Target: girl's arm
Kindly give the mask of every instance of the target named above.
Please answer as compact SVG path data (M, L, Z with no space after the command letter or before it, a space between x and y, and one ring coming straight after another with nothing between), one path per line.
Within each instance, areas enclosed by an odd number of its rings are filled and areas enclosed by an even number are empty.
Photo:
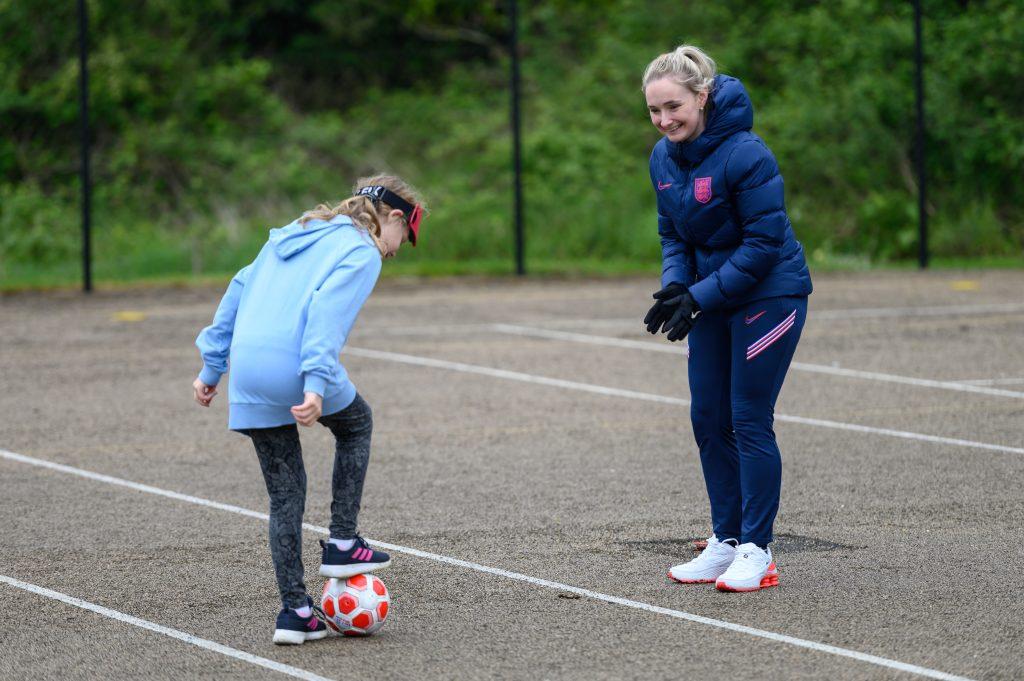
M250 264L238 272L230 283L216 311L212 324L201 331L195 341L203 360L203 367L197 380L204 385L212 388L218 384L222 375L227 371L230 348L239 301L252 265ZM208 407L209 400L205 403Z
M303 335L300 354L300 371L304 379L304 392L323 396L326 385L335 377L340 354L359 312L373 289L380 272L382 264L380 253L375 247L366 246L358 248L347 254L314 294L308 308L306 325Z
M785 210L782 177L774 157L761 140L753 139L741 143L732 151L726 163L726 179L732 193L733 206L741 221L742 243L719 269L690 288L690 292L703 310L708 311L722 307L730 300L742 294L768 275L777 262L789 228L789 221Z

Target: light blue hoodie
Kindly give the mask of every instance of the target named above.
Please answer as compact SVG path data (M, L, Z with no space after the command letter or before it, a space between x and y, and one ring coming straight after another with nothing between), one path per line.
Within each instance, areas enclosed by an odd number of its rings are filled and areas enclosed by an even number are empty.
M270 232L270 238L255 260L236 274L223 297L211 324L195 339L204 363L199 379L208 385L216 385L230 364L229 391L229 428L234 430L273 427L296 422L289 409L304 402L304 391L322 395L324 415L342 410L352 402L357 392L338 358L358 314L377 281L382 263L380 251L366 232L356 227L348 216L338 216L329 221L311 220L304 226L295 222Z

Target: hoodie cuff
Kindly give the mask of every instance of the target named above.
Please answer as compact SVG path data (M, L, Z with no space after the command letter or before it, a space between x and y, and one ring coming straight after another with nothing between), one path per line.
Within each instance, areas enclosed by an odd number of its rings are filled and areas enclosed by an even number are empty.
M206 385L211 386L216 386L220 381L222 374L216 371L204 364L203 368L198 376L199 380Z
M304 382L304 392L314 392L322 397L324 394L327 381L323 377L312 374L306 374Z

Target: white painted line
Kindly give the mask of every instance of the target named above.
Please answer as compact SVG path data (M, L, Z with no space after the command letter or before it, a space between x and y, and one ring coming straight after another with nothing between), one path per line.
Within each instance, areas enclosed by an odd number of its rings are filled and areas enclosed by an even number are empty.
M383 335L394 336L416 336L439 335L460 334L474 332L487 332L492 325L488 323L473 323L469 324L398 325L376 326L371 324L366 326L356 326L352 337L358 337L361 333L371 337Z
M1013 314L1024 312L1024 303L1014 303L969 304L946 306L917 306L895 307L817 309L813 304L815 299L812 295L810 299L812 306L808 313L808 321L817 319L828 320L861 319L873 318L928 317L959 315L981 316L995 314ZM605 325L615 324L620 325L629 324L638 327L641 317L629 318L606 318L587 320L583 319L567 320L565 324L583 326L590 324Z
M979 385L955 381L941 381L857 370L794 362L791 366L802 371L827 374L869 380L964 392L1019 399L1024 399L1024 392L984 387Z
M963 447L1016 454L1024 454L1024 448L1015 447L918 433L913 432L882 428L804 417L776 414L774 419L784 422L871 434L959 447Z
M1024 378L997 378L993 379L972 379L956 381L959 383L974 385L1017 385L1024 384Z
M799 362L794 362L790 365L794 370L868 380L989 395L994 396L1024 399L1024 392L1020 392L986 387L966 382L956 381L941 381L902 376L877 372L872 372ZM506 334L624 348L675 354L685 354L685 347L679 348L657 342L637 341L611 337L550 330L541 328L503 324L493 324L493 330Z
M813 308L808 312L808 322L812 324L816 320L831 320L904 317L930 317L952 315L966 315L979 316L991 314L1024 312L1024 303L998 303L993 304L946 306L879 308L857 308L820 310ZM382 327L370 325L357 328L359 333L374 335L439 335L480 331L485 331L492 325L481 323L466 324L450 324L387 326ZM528 322L535 326L571 328L623 327L637 329L642 327L641 322L642 316L636 317L540 320Z
M382 351L348 347L344 352L349 355L481 375L604 395L683 406L690 406L690 401L685 399L540 376L456 362ZM933 443L1016 454L1024 454L1024 448L882 428L818 419L780 414L776 413L774 418L778 421L894 437Z
M308 681L332 681L309 671L287 665L242 651L146 620L55 591L0 574L0 582L19 589L52 599L122 622L167 636L189 644L245 662ZM1 449L0 454L8 454Z
M370 539L376 545L389 550L551 589L569 592L600 601L671 617L842 657L935 679L950 681L970 681L964 677L890 659L769 631L601 593L574 586L403 546ZM161 496L268 521L268 515L231 505L183 494L11 452L0 449L0 458L24 463ZM324 535L329 535L328 528L303 522L303 528Z
M403 552L420 557L528 583L536 586L574 593L580 596L709 626L838 656L915 674L930 678L951 681L967 681L964 677L852 650L720 620L672 609L614 596L544 579L435 554L374 541L381 547L398 552ZM325 533L328 528L322 528Z
M554 387L558 387L608 396L614 396L686 406L691 403L686 399L656 395L634 391L546 377L481 366L389 352L350 347L346 347L343 352L350 355L475 374Z
M810 310L808 319L838 320L856 318L922 317L956 315L982 315L996 313L1011 313L1024 312L1024 304L1018 303L996 303L992 304L958 305L950 306L928 306L881 308L861 308L818 310Z
M582 343L610 347L615 347L686 356L687 344L669 344L652 341L639 341L606 336L601 336L518 325L502 324L494 324L490 327L495 331L506 334Z

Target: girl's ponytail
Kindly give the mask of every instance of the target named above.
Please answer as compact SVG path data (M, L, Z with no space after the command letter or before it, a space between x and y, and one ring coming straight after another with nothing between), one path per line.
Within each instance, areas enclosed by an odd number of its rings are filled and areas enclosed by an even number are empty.
M383 255L386 248L381 240L381 218L391 207L382 202L379 213L368 195L355 195L362 187L378 185L383 186L410 203L422 205L422 200L417 191L397 176L380 174L358 179L352 189L352 196L333 206L321 204L303 214L298 223L303 225L312 220L322 220L327 221L339 215L348 215L357 226L367 232Z

